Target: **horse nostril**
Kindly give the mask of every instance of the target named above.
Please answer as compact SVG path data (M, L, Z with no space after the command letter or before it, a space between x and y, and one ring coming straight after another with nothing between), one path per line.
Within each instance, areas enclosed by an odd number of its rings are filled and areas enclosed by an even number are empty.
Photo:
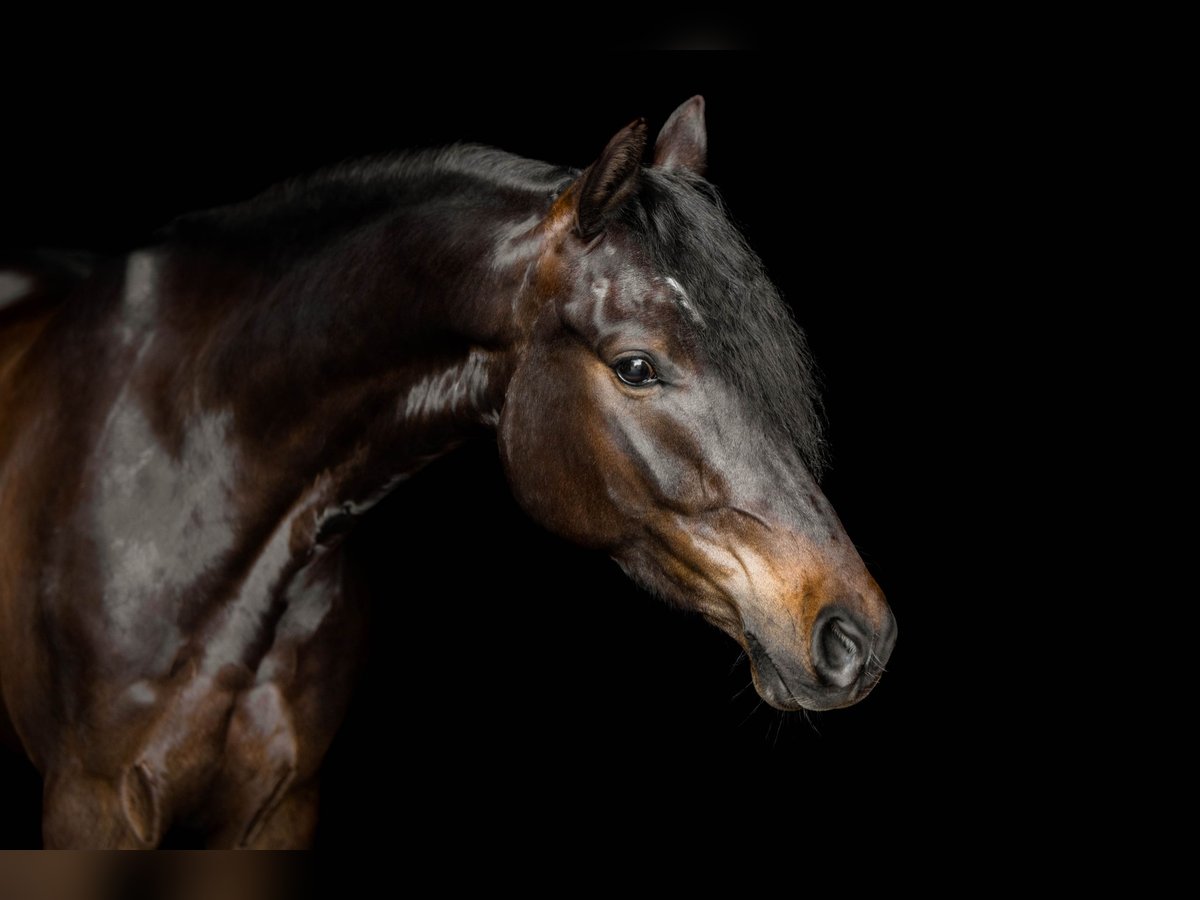
M813 660L817 673L828 681L840 687L847 687L857 679L865 665L868 642L864 630L845 614L839 614L828 618L815 631L813 647Z

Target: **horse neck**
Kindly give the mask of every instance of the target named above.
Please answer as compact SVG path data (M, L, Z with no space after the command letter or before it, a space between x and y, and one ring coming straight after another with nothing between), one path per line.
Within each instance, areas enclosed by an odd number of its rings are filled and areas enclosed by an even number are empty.
M229 281L214 285L223 299L207 345L217 348L193 362L206 406L232 409L240 443L252 455L271 460L272 468L310 474L352 457L364 482L378 481L381 467L397 478L496 424L523 330L514 313L540 236L540 221L550 200L543 195L522 205L509 201L467 211L442 197L404 207L332 239L265 275L265 267L243 264ZM181 268L202 270L213 262L189 250L177 255Z

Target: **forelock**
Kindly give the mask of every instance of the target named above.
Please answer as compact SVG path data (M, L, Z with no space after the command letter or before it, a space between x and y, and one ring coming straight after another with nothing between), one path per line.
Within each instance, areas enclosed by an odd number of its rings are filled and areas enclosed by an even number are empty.
M701 348L765 427L793 443L814 476L819 477L826 463L827 451L817 373L804 335L756 256L728 217L714 187L702 178L686 172L643 169L638 195L621 210L622 223L641 239L652 264L663 274L676 279L697 315L693 317Z

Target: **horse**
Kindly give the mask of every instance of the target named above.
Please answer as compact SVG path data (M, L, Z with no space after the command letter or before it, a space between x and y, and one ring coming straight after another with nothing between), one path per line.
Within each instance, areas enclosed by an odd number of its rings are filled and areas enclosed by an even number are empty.
M216 847L305 847L314 839L322 761L348 707L371 594L345 547L369 510L423 467L470 440L493 439L515 500L537 523L575 543L610 556L637 585L717 626L745 650L759 696L778 710L826 710L859 702L877 682L896 640L895 617L818 485L827 450L814 370L803 334L706 179L707 135L702 97L682 103L658 132L648 166L646 120L624 126L582 172L472 144L358 160L285 183L243 203L181 216L123 258L41 257L0 271L0 728L14 735L44 778L43 838L47 847L155 848L177 827Z

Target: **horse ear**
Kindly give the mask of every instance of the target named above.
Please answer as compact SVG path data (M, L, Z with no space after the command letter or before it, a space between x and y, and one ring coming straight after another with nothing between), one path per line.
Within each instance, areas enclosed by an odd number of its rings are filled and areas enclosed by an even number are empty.
M639 118L620 131L611 139L599 158L581 177L576 209L576 229L583 238L591 238L603 229L607 220L628 198L636 188L638 172L647 140L645 119Z
M704 112L705 104L702 96L696 95L679 106L664 125L657 138L654 151L654 165L667 169L685 169L702 175L706 167L707 151L707 138Z

